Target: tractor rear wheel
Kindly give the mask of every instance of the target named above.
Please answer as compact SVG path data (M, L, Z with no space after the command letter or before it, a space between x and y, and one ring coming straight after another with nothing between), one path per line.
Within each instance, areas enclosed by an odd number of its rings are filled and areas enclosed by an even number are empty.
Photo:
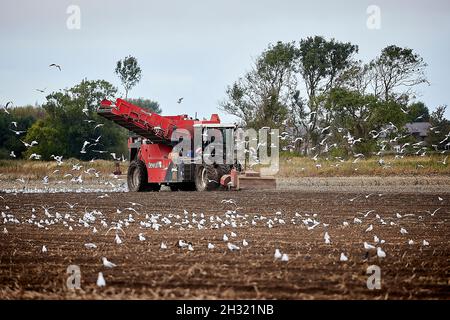
M210 191L218 189L220 185L219 178L219 174L218 170L214 167L210 165L200 165L196 167L195 176L195 184L197 191Z
M129 191L134 192L140 192L144 191L147 183L147 172L145 164L141 161L139 160L135 160L130 163L129 169L128 167L127 179L128 187Z
M228 165L222 164L223 165L218 165L217 169L219 173L219 180L223 175L231 173L232 165Z
M128 187L129 191L133 192L154 191L159 191L160 185L155 183L149 184L148 182L147 169L144 163L140 160L133 160L130 164L127 175L127 179Z

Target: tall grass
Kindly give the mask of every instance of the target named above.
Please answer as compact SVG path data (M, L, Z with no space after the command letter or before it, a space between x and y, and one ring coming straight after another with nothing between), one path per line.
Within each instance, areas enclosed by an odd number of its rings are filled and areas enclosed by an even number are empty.
M440 155L425 156L427 157L413 156L405 157L402 159L395 159L395 157L384 157L384 164L380 165L377 158L362 159L353 164L354 159L341 162L335 159L319 159L315 161L310 158L304 157L288 157L282 156L280 159L280 169L277 176L282 177L304 177L359 176L399 176L422 175L450 175L450 165L442 163L444 156ZM54 161L47 162L43 161L15 160L0 160L0 180L14 180L19 178L32 179L41 179L47 176L62 176L66 174L71 174L75 177L82 174L84 179L95 178L92 171L88 174L84 172L90 168L94 168L102 176L106 176L112 174L115 170L115 164L113 161L99 160L92 162L84 162L74 159L68 159L60 166ZM128 167L128 162L124 162L120 164L121 173L126 174ZM82 166L80 171L72 170L74 164L78 164Z
M61 164L63 165L58 165L56 161L41 161L19 160L0 160L0 180L12 180L20 178L29 179L41 179L47 176L63 176L66 174L71 174L76 177L82 174L84 179L95 178L94 170L98 172L103 176L112 174L115 170L115 163L112 161L100 160L96 160L93 162L82 162L76 159L68 159ZM126 173L128 166L128 162L120 163L120 168L122 173ZM79 170L72 170L74 164L80 165L83 167ZM85 171L91 168L94 169L87 173Z
M385 164L381 165L376 158L363 159L353 163L354 159L341 162L335 159L319 159L315 161L310 158L302 157L280 158L280 170L277 176L286 177L343 176L355 176L359 175L374 176L394 176L417 175L450 175L450 166L447 162L445 166L442 162L444 156L440 155L433 155L424 157L418 156L410 156L397 159L392 156L383 158Z

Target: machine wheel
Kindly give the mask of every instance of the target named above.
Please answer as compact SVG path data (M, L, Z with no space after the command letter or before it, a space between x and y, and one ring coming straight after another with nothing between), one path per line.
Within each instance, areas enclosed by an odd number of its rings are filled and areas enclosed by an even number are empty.
M209 191L216 190L220 186L218 170L212 166L208 165L200 165L196 167L195 178L195 185L197 191Z
M148 183L147 170L145 165L143 161L137 160L133 160L130 164L127 175L127 179L128 187L129 191L133 192L154 191L159 191L161 185L153 183L151 184Z
M228 174L231 172L232 166L230 165L218 165L217 169L219 174L219 180L223 175Z
M171 191L179 191L180 189L180 187L178 183L173 183L175 184L170 184L169 187Z
M133 160L130 164L127 175L127 179L128 187L129 191L134 192L140 192L145 191L147 183L147 172L145 164L139 160Z

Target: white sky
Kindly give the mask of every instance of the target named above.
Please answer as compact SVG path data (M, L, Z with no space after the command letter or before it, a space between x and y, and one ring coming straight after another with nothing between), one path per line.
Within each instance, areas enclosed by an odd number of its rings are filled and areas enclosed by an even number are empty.
M46 92L72 86L82 79L104 79L120 87L119 81L114 73L116 61L130 54L136 56L143 71L142 81L129 93L129 97L143 97L158 100L165 114L197 113L208 118L211 113L219 113L225 121L233 119L218 110L218 102L225 98L225 88L250 68L252 60L271 42L299 40L308 36L319 35L360 45L358 58L367 61L378 55L382 48L391 44L410 47L422 56L429 65L427 74L432 86L420 86L418 99L423 100L432 110L439 104L450 104L448 79L450 68L450 1L373 0L323 1L199 0L140 1L96 0L39 0L16 0L0 2L0 39L2 43L0 57L0 104L12 100L18 105L41 103L45 101L45 96L34 89L47 87ZM367 7L373 4L381 8L381 30L371 30L366 27ZM68 5L79 5L81 12L81 30L69 30L66 26ZM63 72L47 67L51 63L61 64ZM181 105L175 103L180 96L185 98Z

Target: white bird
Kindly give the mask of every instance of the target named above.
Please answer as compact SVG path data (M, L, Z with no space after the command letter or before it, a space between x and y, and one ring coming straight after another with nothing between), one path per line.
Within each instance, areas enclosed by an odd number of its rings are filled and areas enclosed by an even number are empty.
M279 248L275 249L274 258L276 260L281 258L282 256L282 255L279 249L277 249Z
M104 278L102 272L99 272L98 277L96 283L98 287L102 287L106 286L106 283Z
M248 246L248 242L244 239L242 243L244 247L247 246Z
M287 254L285 253L284 253L281 258L281 261L286 262L288 262L289 258Z
M93 243L85 243L84 246L88 249L96 249L97 247L97 245Z
M119 245L122 244L123 241L121 239L118 234L116 234L115 239L115 243Z
M423 246L428 246L429 244L429 242L425 240L423 240Z
M178 242L178 246L181 248L183 248L188 247L188 243L187 243L183 240L180 239Z
M167 246L163 241L160 246L160 249L164 249L163 250L167 249Z
M325 232L324 237L325 242L326 244L330 244L331 243L329 234L327 233L329 232Z
M377 247L377 256L380 258L384 258L386 257L386 253L383 251L381 247Z
M14 152L15 151L11 151L10 153L10 157L16 158L16 156Z
M414 243L414 242L411 238L408 242L409 245L413 245Z
M45 245L43 245L42 249L42 253L46 253L47 251L47 249Z
M369 232L373 230L373 226L371 223L369 226L365 231L365 232Z
M400 232L403 236L404 235L408 233L406 229L402 228L401 227Z
M432 216L434 216L436 212L440 210L442 208L439 208L435 210L434 209L433 213L429 214Z
M358 218L354 218L354 221L352 222L360 224L363 222Z
M67 202L64 202L70 207L68 208L73 209L78 203L71 204Z
M345 262L348 261L348 257L343 253L341 253L340 257L340 261L341 261Z
M138 236L140 241L145 241L146 240L145 236L141 233L140 232Z
M225 242L229 240L228 236L225 234L223 236L223 241Z
M238 235L236 233L232 232L231 231L231 235L230 233L231 237L235 237Z
M230 251L239 250L241 249L237 246L231 243L227 243L227 246Z
M7 231L6 227L4 227L3 232L3 234L8 234L8 229Z
M209 243L208 244L208 249L214 249L215 246L213 244Z
M399 219L403 217L398 213L396 213L396 218L400 218Z
M376 243L380 242L380 240L375 234L374 236L374 242Z
M113 268L117 266L117 265L109 261L108 261L106 257L102 257L102 261L104 266L108 268Z
M367 250L371 250L375 249L375 246L372 245L366 242L364 242L364 248Z

